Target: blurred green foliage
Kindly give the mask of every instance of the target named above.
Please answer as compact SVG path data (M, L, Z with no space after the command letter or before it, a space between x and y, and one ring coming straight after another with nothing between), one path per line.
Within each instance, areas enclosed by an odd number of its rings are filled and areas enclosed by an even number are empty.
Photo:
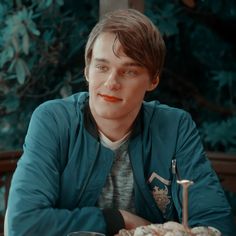
M46 100L61 97L65 97L76 91L86 89L86 85L83 79L84 55L84 46L89 32L93 25L97 22L98 16L98 1L92 0L83 1L43 0L1 0L0 5L0 118L0 150L21 149L32 112L39 104Z
M162 102L185 109L190 112L197 124L206 149L213 151L219 151L236 153L236 45L236 1L210 0L201 0L197 1L191 0L173 1L157 0L145 1L146 5L146 13L155 23L160 29L165 39L167 47L167 55L165 67L161 80L160 85L150 99L157 98Z
M0 141L0 150L21 149L31 114L35 107L46 100L70 95L71 93L87 89L83 76L84 60L84 47L89 32L98 19L98 0L11 0L1 0L0 7ZM183 108L191 113L199 128L204 143L207 149L211 150L229 152L236 152L236 65L236 38L234 34L236 26L236 5L235 1L211 0L196 0L194 5L187 4L194 1L186 1L145 0L145 14L149 16L160 29L166 42L167 48L167 58L160 85L153 93L148 95L147 99L157 99L167 104Z

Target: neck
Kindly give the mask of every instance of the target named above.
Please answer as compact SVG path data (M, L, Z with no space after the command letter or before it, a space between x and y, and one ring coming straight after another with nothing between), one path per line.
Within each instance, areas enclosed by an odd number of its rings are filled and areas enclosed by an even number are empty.
M98 128L100 132L102 132L106 137L112 141L117 141L123 138L126 134L130 132L135 119L136 119L137 115L133 116L128 116L122 119L123 118L117 119L107 119L99 116L99 117L93 114L92 110L91 112L96 122Z
M116 141L122 139L127 133L131 131L132 125L134 120L131 120L127 122L123 122L106 119L102 120L103 121L99 120L99 121L95 119L97 123L98 127L99 130L108 138L112 141Z

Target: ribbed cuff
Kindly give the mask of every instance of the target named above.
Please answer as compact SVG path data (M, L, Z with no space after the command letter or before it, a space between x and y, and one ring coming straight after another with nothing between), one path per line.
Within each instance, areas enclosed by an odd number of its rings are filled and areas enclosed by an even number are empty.
M107 226L107 235L109 236L113 236L118 233L120 229L125 228L125 223L123 217L120 212L120 211L116 209L112 209L108 208L106 209L102 209L103 213Z

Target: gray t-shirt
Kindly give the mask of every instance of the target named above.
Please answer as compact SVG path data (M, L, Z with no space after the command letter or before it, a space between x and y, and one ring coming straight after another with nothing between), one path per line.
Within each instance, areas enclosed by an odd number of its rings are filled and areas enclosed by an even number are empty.
M106 182L105 186L103 188L98 201L98 206L102 208L112 208L126 210L130 212L135 213L134 199L134 190L133 185L134 181L133 178L133 174L130 162L128 151L128 142L129 134L120 140L114 143L108 140L102 133L100 137L101 139L101 143L115 152L115 159L112 166L111 171L108 176Z

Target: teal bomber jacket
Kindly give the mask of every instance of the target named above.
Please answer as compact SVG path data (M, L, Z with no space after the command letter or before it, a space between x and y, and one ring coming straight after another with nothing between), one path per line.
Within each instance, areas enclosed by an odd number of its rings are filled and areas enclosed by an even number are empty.
M13 177L11 185L8 203L8 236L65 236L69 232L81 230L97 231L109 235L107 218L104 214L103 209L99 209L96 205L99 195L104 185L114 159L114 153L100 144L95 123L88 111L88 93L84 92L73 95L65 99L52 100L42 104L34 111L25 140L23 153ZM156 101L143 103L140 113L135 122L129 145L129 154L134 177L135 208L138 215L145 218L153 223L162 223L169 220L182 221L182 188L177 182L176 170L181 178L191 180L195 183L189 188L189 225L193 227L199 225L217 227L226 236L236 235L231 211L217 177L210 164L203 149L197 129L189 114L182 110L163 105Z

